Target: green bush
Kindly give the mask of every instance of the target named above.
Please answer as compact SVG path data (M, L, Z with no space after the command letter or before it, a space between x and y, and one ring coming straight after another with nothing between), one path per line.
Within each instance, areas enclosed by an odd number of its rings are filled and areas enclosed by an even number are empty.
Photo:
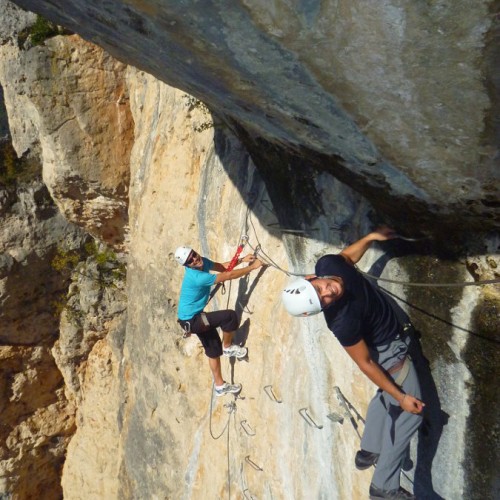
M75 269L81 258L78 252L73 250L65 250L59 246L56 254L51 263L52 268L58 272L71 271Z
M70 34L71 32L63 28L39 15L37 16L34 24L18 33L18 45L20 49L26 48L26 42L29 41L29 46L37 46L43 44L48 39L55 36Z
M119 261L115 253L110 249L106 247L99 248L93 240L85 245L85 251L87 256L93 258L97 265L99 276L99 282L105 286L109 285L116 286L116 282L125 278L126 274L126 268L125 264Z
M32 180L41 176L41 163L35 158L26 156L21 158L18 158L10 140L0 141L0 184L6 186L15 184L19 182L26 182Z
M59 34L58 26L39 15L38 14L35 23L31 26L30 31L30 36L32 44L36 46L42 44L46 39L50 38Z
M70 274L77 273L86 277L96 282L101 289L112 288L117 288L119 284L125 280L126 276L126 267L124 263L120 261L114 252L103 245L98 246L94 240L85 245L83 250L67 250L62 247L58 248L56 254L51 263L52 268L62 274ZM83 312L79 310L73 305L74 301L70 301L71 297L67 294L63 294L52 302L53 314L58 317L64 310L72 323L79 324L83 316ZM96 264L91 269L87 268L87 262Z

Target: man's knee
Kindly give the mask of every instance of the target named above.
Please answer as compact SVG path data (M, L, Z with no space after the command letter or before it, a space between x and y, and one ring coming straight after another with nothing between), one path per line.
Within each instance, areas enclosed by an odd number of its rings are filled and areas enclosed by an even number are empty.
M238 316L234 310L226 310L225 313L226 313L223 321L221 324L221 329L226 332L230 332L234 331L238 328L239 324Z
M197 335L203 345L206 356L213 359L222 356L222 342L215 328L205 332Z
M219 349L217 346L215 346L205 347L205 353L208 358L214 359L218 358L223 355L222 354L222 344Z

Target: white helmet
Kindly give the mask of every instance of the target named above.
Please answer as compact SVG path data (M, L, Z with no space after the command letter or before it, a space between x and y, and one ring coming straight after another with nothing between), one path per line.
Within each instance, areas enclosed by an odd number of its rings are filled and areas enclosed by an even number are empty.
M193 249L189 247L181 246L176 249L175 254L175 258L179 264L184 265L185 265L186 262Z
M319 313L322 309L319 297L311 282L303 278L300 278L293 282L286 287L282 293L282 298L283 304L289 313L294 316L307 316Z

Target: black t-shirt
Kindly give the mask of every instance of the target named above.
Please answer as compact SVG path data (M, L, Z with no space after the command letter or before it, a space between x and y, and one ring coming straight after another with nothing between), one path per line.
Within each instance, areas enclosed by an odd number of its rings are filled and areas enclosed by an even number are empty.
M371 347L385 344L393 340L402 328L390 304L379 289L362 276L359 272L340 255L325 255L318 260L315 269L316 276L338 276L342 278L344 283L344 293L342 297L328 308L324 310L325 319L329 328L339 340L342 346L348 347L357 344L362 338Z

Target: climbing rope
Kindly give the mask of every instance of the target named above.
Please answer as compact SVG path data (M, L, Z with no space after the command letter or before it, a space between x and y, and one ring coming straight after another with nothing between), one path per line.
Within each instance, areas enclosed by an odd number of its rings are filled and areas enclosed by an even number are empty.
M234 400L229 403L224 404L224 407L228 408L228 417L226 423L223 428L221 432L216 436L213 431L212 426L213 400L214 399L213 395L215 382L213 382L212 387L210 402L209 423L209 429L211 437L215 440L220 439L227 430L226 448L227 466L228 499L231 500L231 487L230 464L230 425L231 415L236 413L236 404Z
M231 415L236 413L236 399L224 405L224 406L228 408L228 418L221 432L216 436L212 430L213 396L215 383L213 380L210 400L209 421L209 429L211 437L215 440L220 439L227 430L226 446L227 468L228 500L231 500L231 486L230 463L230 425ZM226 271L231 271L238 263L239 258L245 246L248 242L248 237L244 233L244 229L241 230L239 242L240 242L232 259L226 268ZM223 286L223 292L225 292L225 288L221 282L212 290L207 303L214 297L221 285ZM229 292L227 298L226 308L228 308L231 294L231 281L229 281Z
M383 278L363 271L356 265L356 269L362 274L368 277L379 281L401 285L419 287L457 287L478 286L482 286L500 283L500 278L480 281L472 281L452 283L434 283L410 282ZM295 273L284 269L277 264L262 250L262 246L258 238L256 229L249 213L247 211L247 221L249 221L258 244L257 248L255 248L248 242L248 246L261 257L265 264L278 270L289 276L305 277L309 274ZM398 236L398 238L408 241L416 241L419 239Z
M257 247L253 247L248 240L248 245L254 252L266 265L274 268L282 272L288 276L307 276L304 274L299 274L286 270L281 267L268 255L262 250L262 246L259 240L256 229L251 218L249 209L248 208L246 218L246 227L248 230L248 222L250 222L250 226L252 227L255 238L257 242Z
M488 280L478 281L465 282L449 283L434 283L412 282L401 281L378 277L363 271L356 266L357 270L362 274L368 277L379 281L402 285L408 286L421 287L456 287L477 286L481 286L500 283L500 278Z
M215 382L213 382L212 385L211 395L210 402L209 425L210 434L213 439L217 440L223 435L227 428L228 428L231 414L235 411L235 404L233 401L231 406L229 406L228 419L224 427L218 436L215 436L212 429L212 423L213 401L213 395ZM233 407L232 405L234 405L234 409Z

